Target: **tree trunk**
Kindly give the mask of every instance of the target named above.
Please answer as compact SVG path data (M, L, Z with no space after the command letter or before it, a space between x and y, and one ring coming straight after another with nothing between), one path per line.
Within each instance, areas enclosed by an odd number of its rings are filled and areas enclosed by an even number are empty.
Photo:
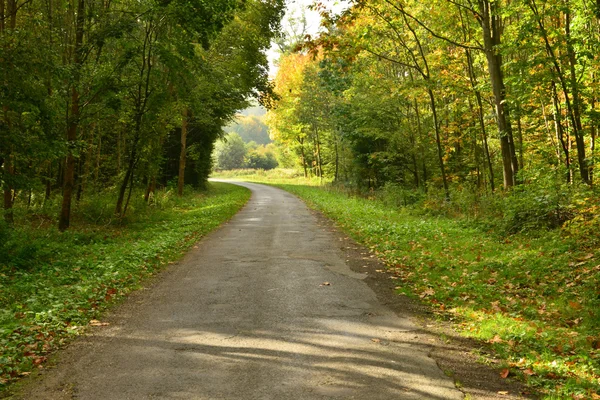
M421 155L422 166L421 164L422 172L422 184L425 190L427 190L427 170L425 153L425 149L423 145L423 139L422 126L421 122L419 109L418 102L416 98L414 98L414 104L417 126L417 131L419 139L419 148Z
M584 132L581 119L581 103L579 93L579 85L576 73L576 63L577 63L570 33L570 7L569 0L566 1L565 24L565 29L567 45L567 51L569 63L571 89L573 101L573 106L574 132L576 143L579 166L581 179L587 184L591 184L589 173L589 167L585 153L586 153L584 137Z
M549 40L547 31L539 13L535 0L530 0L528 4L536 20L546 47L546 51L555 70L556 75L560 82L573 132L575 137L579 164L580 176L585 183L590 184L589 175L589 170L585 154L585 146L580 111L580 103L578 85L575 70L576 60L570 37L570 22L569 5L567 1L567 10L565 14L565 33L567 37L567 49L570 72L571 93L569 92L565 76L559 63L558 58ZM574 100L571 103L571 94Z
M498 129L500 138L503 169L504 185L505 189L512 187L516 184L516 178L518 171L518 164L515 151L511 124L509 110L506 103L506 94L502 68L502 60L498 47L501 43L501 23L500 18L497 14L497 6L496 2L485 0L479 0L479 6L482 17L479 21L483 32L484 50L488 65L488 70L494 98Z
M125 194L130 181L132 177L136 162L137 152L137 144L139 135L136 130L134 139L132 143L132 147L126 172L123 180L119 189L118 197L115 209L115 213L118 217L122 218L124 215L123 207L123 203L125 199Z
M47 176L45 180L45 196L44 201L48 201L49 200L51 196L52 186L52 161L48 162Z
M301 157L303 166L304 174L304 178L308 178L308 172L306 158L305 154L304 145L303 147L304 140L297 139L300 145Z
M485 157L489 175L489 179L491 191L495 192L495 183L492 163L489 151L488 141L484 117L484 111L481 93L477 88L478 83L473 64L473 60L471 52L467 48L466 53L469 76L472 89L474 91L478 108L478 121L481 133Z
M12 186L9 180L13 173L12 161L11 160L12 155L8 155L4 160L4 174L8 175L9 181L5 180L5 186L3 191L4 207L4 218L6 222L11 226L14 222L14 216L12 208L13 206L13 193Z
M78 159L75 177L75 180L77 189L76 194L76 200L78 203L81 199L83 194L84 186L84 173L83 171L85 163L85 155L83 155L84 159L80 158Z
M178 194L180 197L183 196L184 182L185 177L186 155L186 144L188 129L188 110L186 106L183 111L182 119L181 134L181 145L179 161L178 182Z
M15 0L8 0L8 11L10 18L10 27L13 31L16 27L17 7L17 1Z
M138 147L142 131L142 124L143 118L147 110L148 102L151 92L150 87L153 51L152 44L157 40L157 36L153 36L155 26L152 21L145 25L145 33L142 57L142 61L139 74L140 80L138 81L136 95L134 98L135 103L134 126L134 134L129 155L126 172L120 188L118 197L115 209L115 213L119 218L123 218L126 212L134 182L133 177L138 160ZM128 185L130 185L129 195L124 209L123 204Z
M318 175L321 180L323 179L323 172L321 155L320 140L319 130L315 123L314 127L315 137L316 154L317 162L317 169Z
M446 199L449 200L450 198L449 190L447 180L444 162L443 161L443 150L441 144L441 140L440 129L437 115L437 111L434 93L430 88L427 89L430 100L433 117L433 121L435 129L435 134L439 165Z
M116 175L117 175L121 172L122 162L122 155L123 151L122 140L122 130L118 128L117 135L117 161L116 166L117 170L116 171Z
M0 34L4 33L5 29L5 0L0 0Z
M335 160L335 164L334 181L337 182L339 178L338 173L339 175L339 160L338 143L337 136L334 140Z
M101 155L102 141L102 137L100 133L98 137L98 142L96 152L95 166L94 173L94 184L96 188L96 191L99 186L99 177L100 165Z
M592 121L591 129L590 134L590 156L593 161L595 154L595 143L597 135L598 129L596 125L595 126L595 121ZM593 164L589 166L589 175L590 185L593 185L594 181L594 175L595 169ZM591 109L594 109L596 104L596 100L594 96L592 96L590 104Z
M67 133L67 142L69 149L65 165L63 191L63 198L60 216L59 217L59 230L64 231L69 228L70 222L72 194L74 187L75 163L74 148L76 144L80 114L79 101L80 99L77 85L81 68L82 58L82 49L84 30L84 16L85 0L78 0L78 6L76 24L76 33L73 63L75 67L75 78L71 88L71 112L69 117Z
M148 203L150 199L150 194L154 194L156 187L156 178L155 176L150 179L149 180L146 191L144 199L146 203Z
M13 187L12 176L14 173L14 167L13 152L9 149L4 161L4 174L9 177L5 180L5 186L3 190L3 194L4 218L7 223L11 225L14 223L14 214L12 209L13 205ZM5 2L3 0L0 4L1 18L0 33L4 33L5 29L5 21L6 17L10 16L10 29L13 30L16 28L16 7L15 0L9 0L7 10L5 15ZM11 124L8 106L4 106L3 108L4 120L10 132ZM5 79L4 85L8 85Z
M126 214L130 201L134 183L135 164L137 164L137 162L136 161L130 175L129 190L128 194L123 211L122 216L120 217L124 217Z
M571 179L570 168L571 170L570 161L570 157L568 144L565 141L562 119L560 105L556 88L555 82L553 80L552 85L552 95L554 114L554 118L555 132L557 140L560 144L565 156L565 166L567 170L567 183L570 183Z
M418 170L419 170L418 161L416 156L417 148L415 136L413 131L411 130L409 133L409 138L411 145L412 149L411 150L411 159L413 167L413 172L414 184L417 189L420 187L420 182ZM410 105L408 105L408 108L410 108Z
M70 121L67 133L67 140L70 147L66 160L63 178L63 197L60 216L59 217L59 231L65 231L70 225L71 204L74 185L75 168L76 162L72 147L74 147L77 136L77 123L74 118L79 114L79 95L77 89L73 86L71 100L72 101Z
M521 171L524 167L524 157L523 140L523 136L520 110L518 104L517 107L517 137L519 149L519 168Z

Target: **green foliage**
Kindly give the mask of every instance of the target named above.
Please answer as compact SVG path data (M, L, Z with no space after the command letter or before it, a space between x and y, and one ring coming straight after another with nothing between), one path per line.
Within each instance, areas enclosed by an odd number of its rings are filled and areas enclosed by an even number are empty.
M244 169L228 170L216 171L210 176L215 178L226 179L246 180L262 182L283 181L297 182L301 175L297 170L293 169L276 168L276 169L267 170L259 169ZM306 180L304 181L308 182L311 180Z
M89 214L96 208L110 210L113 199L105 195L81 204L75 214L77 228L59 234L54 227L46 225L35 228L19 227L9 231L0 223L0 232L5 240L0 241L4 247L0 253L0 334L0 390L44 361L48 355L82 332L91 320L100 318L102 311L142 285L146 279L177 258L200 238L236 213L248 200L250 193L244 188L223 184L211 184L207 193L189 193L184 197L179 197L168 191L158 191L150 207L146 206L141 193L135 193L131 212L127 220L118 221L113 219L112 213Z
M254 150L250 150L245 158L244 166L245 168L256 169L270 170L276 168L278 164L274 154L271 152L266 152L262 153L258 151Z
M247 151L246 146L241 137L237 134L233 133L228 135L222 141L218 142L215 151L215 168L226 170L243 168Z
M237 133L229 133L222 141L218 142L214 152L214 166L216 170L231 170L247 168L250 169L259 169L268 170L276 168L278 165L273 149L272 145L265 146L263 145L258 146L255 142L245 143Z
M268 64L265 53L278 29L284 6L283 0L258 1L218 0L113 1L103 5L85 1L69 3L60 0L49 7L33 2L25 2L12 12L10 2L1 10L0 59L5 60L0 76L3 88L0 93L0 183L4 192L18 204L27 198L23 192L50 200L57 191L73 186L72 196L64 189L64 210L70 209L69 205L110 188L117 213L123 218L129 205L128 189L146 186L149 192L162 187L179 175L182 126L188 127L186 157L183 180L194 187L204 187L212 166L211 154L218 137L237 112L268 93ZM104 204L88 216L93 220L109 209L109 204ZM5 201L6 217L10 221L12 201Z
M263 121L263 118L255 116L238 116L233 123L223 129L228 133L237 133L241 137L243 141L247 143L252 141L258 144L266 145L272 142L269 136L268 128Z

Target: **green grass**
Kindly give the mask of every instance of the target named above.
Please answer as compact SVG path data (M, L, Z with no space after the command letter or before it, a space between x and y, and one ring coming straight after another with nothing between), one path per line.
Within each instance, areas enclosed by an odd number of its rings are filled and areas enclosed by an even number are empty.
M35 228L19 223L14 231L8 233L0 259L0 372L0 390L38 366L42 366L49 354L83 331L90 321L101 317L101 313L128 293L140 287L146 279L180 256L200 238L233 216L249 199L250 193L247 189L227 184L211 183L208 192L189 194L180 199L169 191L160 191L148 207L138 195L134 201L127 220L119 223L110 219L113 202L100 197L88 200L90 204L81 205L75 215L73 227L65 233L59 233L53 225L38 223L45 218L35 217Z
M418 298L427 303L440 315L453 321L462 334L491 344L497 355L503 359L512 376L519 376L531 385L544 392L547 399L573 398L577 399L600 398L600 253L593 249L586 249L574 240L561 236L560 230L538 232L534 235L520 234L508 236L485 230L465 220L416 214L408 209L394 208L376 200L355 197L324 187L294 184L287 180L263 176L252 180L272 183L295 194L336 222L343 230L368 247L387 265L390 278L397 282L397 291Z

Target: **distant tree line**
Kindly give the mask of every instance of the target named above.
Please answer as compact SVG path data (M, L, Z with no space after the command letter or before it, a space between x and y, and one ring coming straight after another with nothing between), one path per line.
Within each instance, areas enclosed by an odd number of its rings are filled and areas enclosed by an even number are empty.
M0 0L0 175L5 223L14 224L13 205L35 206L60 195L59 229L64 230L70 226L72 204L90 193L107 192L114 196L114 212L119 217L125 216L133 188L146 187L146 199L157 187L176 180L179 195L183 193L184 183L202 187L211 169L211 155L216 139L238 111L248 106L251 99L261 99L270 92L265 52L278 29L284 6L284 0Z
M271 144L265 145L260 145L253 141L246 143L238 133L230 133L221 141L217 142L214 154L214 168L217 170L252 169L270 170L280 166L276 156L275 146Z
M240 115L229 125L224 130L228 133L237 133L245 143L254 142L259 145L266 145L272 142L269 135L269 131L267 126L264 122L262 117L254 116L246 116Z

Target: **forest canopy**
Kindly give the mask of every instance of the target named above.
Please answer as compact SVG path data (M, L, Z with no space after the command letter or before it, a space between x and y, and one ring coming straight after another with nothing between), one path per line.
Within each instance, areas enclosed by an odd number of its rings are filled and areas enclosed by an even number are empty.
M327 177L365 189L396 185L408 190L441 191L448 200L454 189L466 188L473 192L489 192L542 181L563 184L581 183L589 187L595 183L596 143L600 120L598 75L600 58L600 10L597 2L588 0L530 0L508 1L437 0L433 1L357 0L339 17L319 8L323 19L322 34L288 50L281 58L274 89L278 97L267 118L274 140L295 152L297 165L307 175Z
M211 168L211 154L216 140L237 112L270 94L266 51L277 32L284 8L284 0L143 0L139 1L61 0L3 0L0 4L0 55L2 88L0 92L0 182L3 193L4 222L14 224L14 205L39 206L60 197L59 229L69 228L72 203L92 193L104 192L114 196L114 211L119 218L126 214L132 190L145 186L147 199L157 187L175 183L180 195L185 184L203 187Z

